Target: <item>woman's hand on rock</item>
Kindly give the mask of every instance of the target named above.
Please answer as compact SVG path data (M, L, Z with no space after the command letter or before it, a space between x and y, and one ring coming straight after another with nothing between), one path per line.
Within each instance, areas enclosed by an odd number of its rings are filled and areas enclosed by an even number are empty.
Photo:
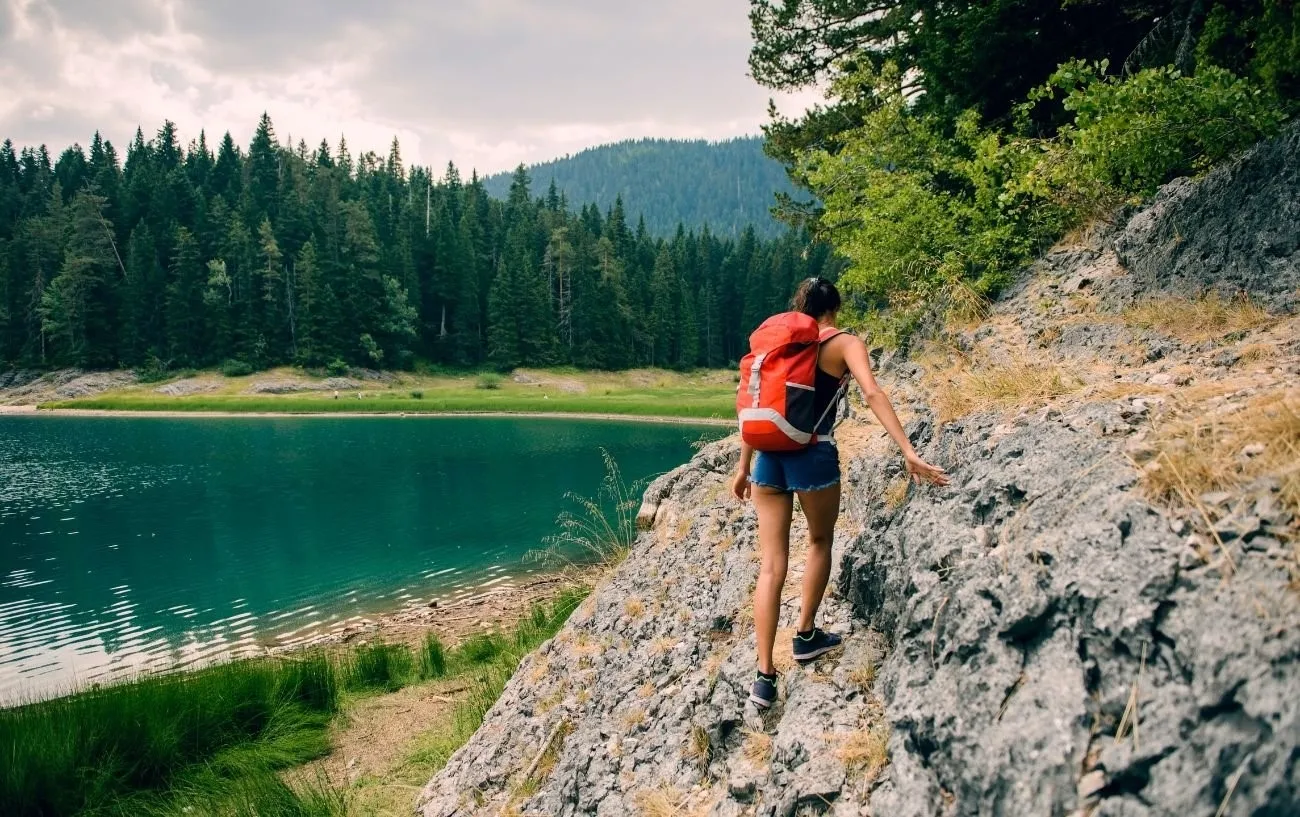
M748 473L744 471L738 470L735 475L732 482L731 489L732 494L739 500L743 501L749 498L751 490L751 485L748 478Z
M919 456L913 455L905 459L907 471L917 484L928 484L940 487L946 487L949 483L949 478L946 471L940 467L932 465L922 460Z

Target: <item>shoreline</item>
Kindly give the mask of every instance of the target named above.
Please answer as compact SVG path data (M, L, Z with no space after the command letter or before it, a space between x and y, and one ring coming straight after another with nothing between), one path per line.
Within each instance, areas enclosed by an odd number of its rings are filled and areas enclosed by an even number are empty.
M434 633L448 650L468 638L483 634L507 632L524 620L536 604L548 604L569 588L594 585L599 568L593 567L522 574L516 580L478 589L465 597L409 601L396 608L389 606L375 612L358 614L319 625L289 640L281 641L266 633L244 648L192 664L161 666L94 680L83 679L15 695L0 696L0 711L81 695L99 688L124 685L143 677L200 672L216 665L240 661L259 661L287 657L314 650L337 651L372 642L405 646L418 651L428 633Z
M527 574L518 580L491 587L459 599L409 602L397 608L370 614L359 614L288 642L277 644L262 642L263 656L281 656L314 649L329 649L372 641L418 647L427 633L433 632L448 648L473 635L507 630L526 617L535 604L549 602L566 589L582 585L591 572L562 570L556 572Z
M140 410L84 409L68 408L42 409L35 405L0 406L0 415L26 415L80 417L145 417L178 418L187 417L213 419L226 418L292 418L331 417L351 419L368 418L454 418L495 417L515 418L524 417L548 419L619 421L724 427L734 426L734 421L717 418L699 418L601 412L451 411L394 412L390 411L356 412L230 411Z

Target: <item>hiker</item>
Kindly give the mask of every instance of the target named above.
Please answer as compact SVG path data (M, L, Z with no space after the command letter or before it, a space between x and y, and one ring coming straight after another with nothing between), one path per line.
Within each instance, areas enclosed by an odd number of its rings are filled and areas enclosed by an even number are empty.
M945 470L922 460L911 445L890 402L873 377L867 348L859 337L835 328L842 298L833 283L820 277L802 281L790 304L793 311L772 317L751 336L751 354L742 361L742 377L737 402L742 434L742 452L731 490L740 501L751 497L757 513L761 568L753 602L759 664L749 699L762 711L778 699L773 652L783 586L787 571L794 495L798 496L808 527L808 544L799 621L793 641L793 658L803 665L840 646L843 638L816 627L815 617L829 580L834 529L840 506L840 464L832 433L839 405L851 377L858 383L869 407L904 454L907 471L916 482L940 486L949 484Z

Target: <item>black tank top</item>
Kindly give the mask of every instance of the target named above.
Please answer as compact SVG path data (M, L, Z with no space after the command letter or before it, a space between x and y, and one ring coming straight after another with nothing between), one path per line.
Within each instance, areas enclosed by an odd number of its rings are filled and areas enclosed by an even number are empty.
M831 407L839 395L843 379L835 377L823 371L819 364L816 372L814 385L815 391L814 398L815 416L822 418L813 432L819 436L825 436L831 433L837 418L837 407Z

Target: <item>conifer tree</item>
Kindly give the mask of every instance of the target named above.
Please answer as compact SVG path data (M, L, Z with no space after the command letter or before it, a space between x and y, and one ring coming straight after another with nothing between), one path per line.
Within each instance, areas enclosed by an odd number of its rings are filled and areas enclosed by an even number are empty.
M205 344L203 314L203 299L207 284L207 277L201 262L198 244L193 235L187 228L182 227L177 230L174 254L169 268L165 310L170 357L176 364L192 365L201 360Z

